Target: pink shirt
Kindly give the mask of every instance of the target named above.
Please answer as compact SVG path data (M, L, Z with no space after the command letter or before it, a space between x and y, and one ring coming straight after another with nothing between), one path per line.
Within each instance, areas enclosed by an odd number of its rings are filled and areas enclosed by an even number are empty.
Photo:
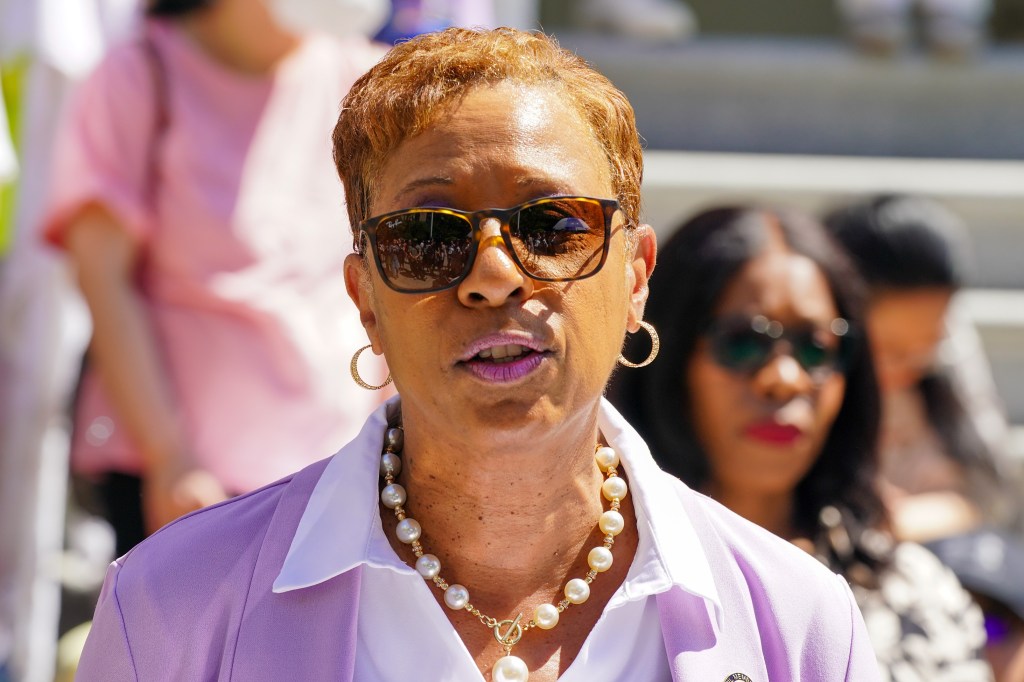
M245 76L215 63L172 24L149 20L145 27L160 58L158 69L138 39L113 50L75 96L57 145L52 201L44 234L59 245L70 220L90 201L108 208L141 247L139 282L187 433L198 460L234 492L250 490L296 470L332 452L357 432L362 418L382 397L354 386L347 367L352 354L367 341L345 289L341 265L353 242L344 210L342 189L331 159L331 134L341 99L353 81L381 55L381 49L357 37L342 45L323 36L310 36L267 76ZM92 375L86 377L79 406L72 463L85 473L115 470L137 473L140 462ZM361 368L367 378L387 375L366 353ZM157 89L162 68L165 125L160 133ZM155 192L147 189L153 171Z

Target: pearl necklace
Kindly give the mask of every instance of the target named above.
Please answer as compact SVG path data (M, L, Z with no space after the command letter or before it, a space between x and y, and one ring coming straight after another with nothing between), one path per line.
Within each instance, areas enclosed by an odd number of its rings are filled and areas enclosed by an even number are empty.
M405 514L406 489L394 481L401 469L400 453L404 442L404 430L400 427L390 427L385 434L385 447L381 456L380 473L385 483L380 495L383 505L393 511L398 520L396 535L401 542L410 545L416 558L415 568L424 579L429 580L444 593L444 604L453 611L466 610L492 631L495 638L506 652L492 667L492 681L497 682L525 682L530 674L526 662L510 653L524 633L534 628L546 630L556 627L561 613L571 605L585 603L590 595L590 585L597 576L611 567L613 559L611 549L617 536L624 528L624 519L619 510L621 501L628 493L627 483L616 473L620 458L611 447L597 447L595 453L596 464L605 475L601 488L602 494L610 503L609 509L601 514L598 525L605 537L602 546L592 548L588 555L589 570L584 577L569 579L564 588L564 598L556 604L546 603L537 607L533 617L523 626L521 613L513 619L498 620L482 613L471 603L468 589L460 584L450 584L440 575L441 561L434 555L426 552L419 539L422 533L420 523Z

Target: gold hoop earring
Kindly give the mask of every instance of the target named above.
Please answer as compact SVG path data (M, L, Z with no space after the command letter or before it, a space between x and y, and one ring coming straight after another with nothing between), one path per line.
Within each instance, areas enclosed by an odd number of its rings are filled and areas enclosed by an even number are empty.
M617 361L620 365L631 368L642 368L652 363L659 353L660 349L660 339L658 334L653 325L645 321L641 320L639 325L650 334L652 348L649 354L644 360L639 363L634 363L628 360L620 353Z
M366 350L373 346L367 345L357 350L353 356L350 365L351 374L354 381L361 387L368 390L380 390L392 383L392 378L389 372L386 380L381 385L372 385L364 381L359 374L357 365L359 356Z

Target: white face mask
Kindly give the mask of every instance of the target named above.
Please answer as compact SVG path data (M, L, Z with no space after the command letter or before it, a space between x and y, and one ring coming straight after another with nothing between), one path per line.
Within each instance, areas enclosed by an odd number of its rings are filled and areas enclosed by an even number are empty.
M390 0L264 0L273 17L285 29L298 33L319 32L341 37L356 35L373 36L384 25L390 10Z

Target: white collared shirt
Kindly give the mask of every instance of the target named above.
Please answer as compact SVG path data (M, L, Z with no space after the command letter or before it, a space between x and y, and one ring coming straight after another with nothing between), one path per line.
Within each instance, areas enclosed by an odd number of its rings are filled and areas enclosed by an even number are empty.
M399 408L396 397L374 413L358 437L335 456L327 466L310 497L273 590L278 593L316 585L357 566L363 566L354 679L370 681L423 679L425 673L437 680L482 680L480 670L430 590L435 589L394 552L383 530L379 510L379 461L388 412ZM645 444L608 402L602 400L598 425L605 439L618 453L629 479L637 521L638 547L626 579L615 592L571 665L559 679L565 682L632 680L658 681L671 679L655 596L675 586L704 599L713 623L723 627L723 611L703 549L667 474L658 469Z

